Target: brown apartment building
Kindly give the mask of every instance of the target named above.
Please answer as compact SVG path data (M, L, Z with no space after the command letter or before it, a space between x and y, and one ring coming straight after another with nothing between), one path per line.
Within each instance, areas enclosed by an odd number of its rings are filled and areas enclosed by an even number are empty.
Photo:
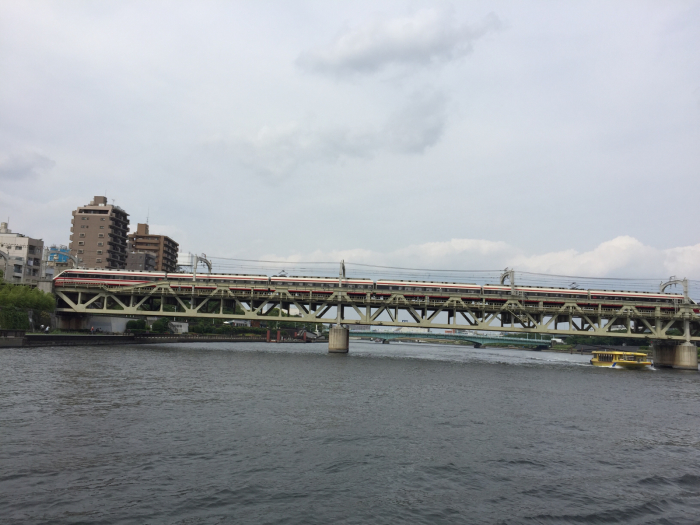
M86 206L80 207L73 212L69 249L71 254L82 259L82 266L89 268L114 268L121 269L125 268L127 255L127 239L129 222L127 213L118 206L108 204L106 196L95 196L92 202Z
M138 223L136 233L129 234L128 238L131 245L130 249L136 252L147 252L152 253L156 256L155 265L155 271L174 272L176 269L179 245L168 236L151 234L149 232L149 225Z

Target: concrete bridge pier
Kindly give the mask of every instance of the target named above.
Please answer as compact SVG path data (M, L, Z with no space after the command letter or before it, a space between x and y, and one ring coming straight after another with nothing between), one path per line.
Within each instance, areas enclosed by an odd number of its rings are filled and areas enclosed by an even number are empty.
M348 353L349 349L349 329L341 326L334 326L330 328L329 337L329 342L328 353Z
M653 362L655 367L691 370L698 371L698 362L697 347L694 343L688 342L680 344L672 342L658 342L654 341L652 346L653 348Z

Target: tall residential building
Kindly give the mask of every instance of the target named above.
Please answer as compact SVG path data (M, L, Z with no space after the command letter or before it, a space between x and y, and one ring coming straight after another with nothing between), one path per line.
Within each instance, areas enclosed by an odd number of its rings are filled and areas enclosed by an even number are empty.
M34 285L42 278L41 266L43 251L43 240L30 238L18 233L14 233L8 228L8 224L4 222L0 224L0 250L6 257L0 256L0 268L3 272L5 281Z
M128 235L132 251L141 252L148 252L152 253L156 256L155 267L156 271L174 272L177 266L178 252L179 245L168 236L151 234L149 232L149 224L137 224L137 232Z
M107 198L103 196L95 196L92 202L86 206L80 207L73 212L69 249L71 254L83 260L81 266L89 268L110 268L123 269L126 265L128 228L129 224L128 215L122 208L107 203Z

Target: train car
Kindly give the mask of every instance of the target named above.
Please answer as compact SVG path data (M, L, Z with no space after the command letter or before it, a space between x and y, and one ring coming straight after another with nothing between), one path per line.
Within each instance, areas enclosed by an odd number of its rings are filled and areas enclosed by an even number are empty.
M87 269L78 268L64 270L54 277L54 286L61 287L80 284L83 285L130 286L155 282L166 278L166 272L138 271L133 271L109 269Z
M169 273L167 277L173 287L180 289L190 289L194 286L197 289L215 289L221 285L228 286L230 290L249 291L254 290L258 291L269 290L269 277L262 275L230 274L196 274L194 281L192 273Z
M675 304L679 304L683 302L684 298L683 294L656 293L648 292L636 292L609 290L590 290L591 298L597 301L604 301L610 304L604 304L604 306L622 306L623 303L631 301L638 302L660 303L661 309L668 309L673 308Z
M448 294L480 293L481 287L475 284L469 283L424 282L420 281L392 280L377 280L376 285L377 295L391 295L391 293L400 291L406 296L414 296L423 297L427 295L437 297Z
M530 286L516 286L515 289L517 293L527 296L529 295L538 296L543 296L549 298L566 298L589 299L590 297L588 290L561 288L550 288Z
M290 292L310 293L313 287L315 292L322 293L333 294L332 289L340 287L338 278L330 278L299 276L276 276L270 278L271 287L280 286L288 287ZM372 290L374 286L374 282L370 279L348 278L342 279L342 287L357 291L354 293L365 293ZM351 294L354 292L347 292Z

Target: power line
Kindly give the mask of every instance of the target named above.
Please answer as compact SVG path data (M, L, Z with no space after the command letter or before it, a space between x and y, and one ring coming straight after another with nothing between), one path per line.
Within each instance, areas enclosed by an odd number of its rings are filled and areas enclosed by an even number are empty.
M346 267L352 270L355 278L418 280L430 281L433 274L441 280L445 281L464 282L468 279L476 284L491 284L499 282L504 270L471 270L428 268L418 268L346 262ZM658 291L658 285L666 279L631 277L604 277L578 276L562 274L549 274L514 270L515 282L519 285L533 285L563 288L581 287L585 288L620 289L644 291ZM249 259L222 257L209 257L217 262L217 268L226 271L238 271L262 273L277 271L282 268L290 274L334 276L337 274L339 261L301 261ZM689 290L692 296L700 296L700 281L689 279Z

